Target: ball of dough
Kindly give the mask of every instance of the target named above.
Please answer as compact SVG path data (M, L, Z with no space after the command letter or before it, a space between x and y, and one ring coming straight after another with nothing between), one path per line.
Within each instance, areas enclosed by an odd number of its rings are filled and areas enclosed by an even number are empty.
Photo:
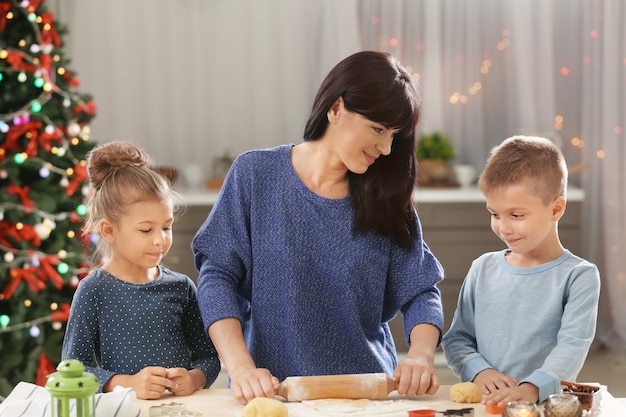
M258 397L250 401L244 408L242 413L242 417L288 417L288 408L280 401L274 398Z
M450 400L454 402L461 403L477 403L481 401L482 397L482 393L478 385L472 382L464 382L455 384L450 388L449 395Z

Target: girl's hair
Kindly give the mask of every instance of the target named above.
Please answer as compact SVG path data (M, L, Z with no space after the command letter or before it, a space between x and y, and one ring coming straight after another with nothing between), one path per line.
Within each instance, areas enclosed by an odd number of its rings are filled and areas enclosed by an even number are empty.
M479 179L479 188L485 194L519 182L527 181L532 185L535 195L541 198L544 204L548 204L558 196L566 197L568 178L567 166L562 153L558 147L548 139L539 137L523 136L515 136L505 140L499 145L493 148L484 170Z
M349 186L356 217L356 229L363 232L374 231L391 238L403 246L410 246L412 234L415 228L416 212L412 199L412 194L416 180L415 130L421 114L421 102L418 83L392 55L383 52L363 51L349 56L335 66L324 79L316 95L304 133L304 141L320 140L329 124L327 114L334 102L341 96L347 110L361 115L390 129L399 129L393 140L391 153L387 156L380 156L372 166L363 174L348 173Z
M89 181L89 191L86 201L88 209L83 230L90 235L98 234L100 221L106 219L113 223L118 223L131 204L142 201L156 200L160 201L171 200L174 204L175 211L180 210L180 198L176 192L172 190L169 180L158 172L149 155L131 143L119 142L111 142L91 150L87 156L87 169ZM110 249L105 239L97 239L95 244L94 260L110 258Z

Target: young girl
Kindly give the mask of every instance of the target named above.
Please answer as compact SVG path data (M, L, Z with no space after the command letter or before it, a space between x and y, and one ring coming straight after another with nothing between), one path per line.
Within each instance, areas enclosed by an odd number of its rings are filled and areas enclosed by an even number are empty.
M203 326L197 303L196 287L190 278L158 265L171 246L175 194L166 178L154 170L149 156L132 144L113 142L92 150L88 156L88 171L91 190L87 202L89 210L84 228L87 233L99 235L95 254L103 260L102 266L80 281L73 300L62 352L62 359L78 359L100 380L102 392L108 392L118 385L133 388L140 399L157 399L167 390L177 396L190 394L213 383L221 368L216 351Z

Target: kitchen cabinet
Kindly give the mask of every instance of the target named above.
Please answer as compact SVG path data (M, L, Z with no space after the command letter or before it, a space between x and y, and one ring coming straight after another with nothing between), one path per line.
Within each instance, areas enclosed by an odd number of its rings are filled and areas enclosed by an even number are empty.
M415 196L425 241L444 267L446 277L439 286L442 296L446 330L449 326L456 307L458 293L464 278L473 260L485 252L502 249L506 246L494 235L490 228L490 218L482 195L476 188L462 189L424 189L416 190ZM197 276L190 247L191 241L196 231L205 220L217 197L217 191L183 193L187 206L184 215L178 217L173 230L174 242L163 263L170 268L188 275L196 281ZM569 189L568 194L568 203L566 212L559 225L559 233L563 245L575 254L580 254L581 246L581 209L584 193L579 189ZM399 315L390 323L398 351L406 351L407 347L404 337L401 317Z
M183 213L176 216L173 228L173 243L168 253L163 259L162 264L175 271L186 274L196 282L198 273L195 269L193 255L191 249L191 242L197 231L207 217L212 207L212 203L207 205L198 205L188 206Z

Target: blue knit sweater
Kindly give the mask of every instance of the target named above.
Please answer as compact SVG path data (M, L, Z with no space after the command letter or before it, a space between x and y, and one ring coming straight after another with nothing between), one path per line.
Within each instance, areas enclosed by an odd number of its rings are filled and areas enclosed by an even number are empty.
M350 197L339 199L322 198L309 190L299 178L292 166L290 156L291 144L275 148L248 152L237 158L227 176L218 200L192 242L196 265L199 271L198 294L201 313L206 327L220 319L234 317L242 322L247 346L257 366L268 369L281 380L287 376L377 372L392 374L397 362L396 349L387 323L401 310L404 315L405 331L407 336L415 325L426 322L442 329L443 317L439 289L435 286L443 277L442 267L423 241L420 225L416 226L411 249L403 249L386 237L375 233L357 233L354 228L354 215Z
M189 277L160 266L160 275L155 281L145 284L134 284L120 280L102 269L98 269L80 282L74 296L63 344L62 359L78 359L85 365L87 371L94 374L99 380L102 388L114 374L133 375L148 366L159 366L169 368L180 367L188 369L197 368L205 374L207 388L214 382L220 372L220 363L216 350L203 328L197 303L195 286ZM91 366L95 359L96 367Z

